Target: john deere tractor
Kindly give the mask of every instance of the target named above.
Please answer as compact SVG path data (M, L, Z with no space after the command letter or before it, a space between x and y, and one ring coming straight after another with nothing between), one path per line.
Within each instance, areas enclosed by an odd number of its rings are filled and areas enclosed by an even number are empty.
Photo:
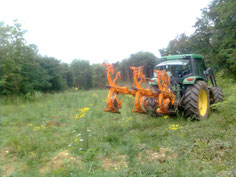
M193 116L203 119L207 118L209 111L209 105L215 103L223 101L223 94L221 88L217 86L216 81L212 72L211 68L206 68L203 60L203 56L195 54L187 54L183 55L179 55L165 56L161 58L161 62L154 69L161 70L166 70L167 74L170 76L171 88L176 96L176 100L179 100L179 106L183 108L186 117ZM153 91L158 89L156 78L153 78L149 83ZM212 84L212 87L208 87L208 80L210 80Z
M161 57L161 61L154 69L154 78L149 79L145 77L142 70L142 66L138 67L130 67L133 72L134 82L136 87L130 89L127 87L120 87L115 84L116 80L121 77L119 71L112 82L111 76L114 72L114 65L104 64L107 68L107 75L109 83L106 87L110 89L107 99L107 107L103 110L110 112L118 112L121 107L121 101L118 100L117 95L122 94L132 94L135 98L135 109L131 110L134 112L145 113L150 111L159 114L166 114L175 113L179 110L183 110L186 117L194 117L198 119L204 119L208 117L210 103L211 104L223 101L223 94L221 88L217 86L213 73L211 68L206 68L203 60L203 56L196 54L185 54L181 55L174 55ZM146 82L149 81L149 87L144 89L141 85L141 82ZM212 85L210 88L207 84L210 79Z

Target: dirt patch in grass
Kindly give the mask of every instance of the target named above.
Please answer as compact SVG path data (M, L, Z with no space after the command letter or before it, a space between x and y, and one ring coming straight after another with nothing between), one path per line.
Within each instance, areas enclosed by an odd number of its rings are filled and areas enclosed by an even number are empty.
M76 158L71 155L70 154L68 150L66 150L61 152L60 152L56 155L52 157L50 161L44 166L39 169L40 173L44 173L50 171L50 170L54 170L62 168L67 166L71 164L75 164L79 166L81 163L81 162L80 158L76 157Z
M122 168L126 168L128 167L128 163L126 161L126 156L124 155L120 155L116 160L112 160L112 159L108 157L104 157L102 160L103 164L103 169L108 170L112 168L116 170L118 170Z
M13 164L12 164L15 160L15 158L14 157L10 157L8 156L9 150L5 148L1 150L1 164L2 176L10 176L15 170L15 168Z
M60 123L56 120L53 119L48 121L47 120L46 125L47 127L54 126L59 127L60 125Z
M150 162L154 161L163 162L167 160L171 160L178 157L178 156L173 150L169 148L164 148L164 147L159 149L159 152L153 151L152 149L148 148L146 149L142 152L138 154L138 157L140 161L145 163L146 162Z
M234 171L222 171L216 174L218 175L215 176L220 177L224 177L229 176L227 177L232 177L236 175L236 172Z

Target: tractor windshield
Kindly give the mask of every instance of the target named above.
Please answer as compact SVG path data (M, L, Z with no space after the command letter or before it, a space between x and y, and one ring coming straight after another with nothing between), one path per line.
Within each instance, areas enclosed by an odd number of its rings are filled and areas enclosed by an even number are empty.
M155 67L156 70L166 70L168 75L171 77L172 76L176 78L180 78L186 75L191 73L191 68L190 61L188 60L169 60L171 61L166 61L162 62ZM154 76L155 77L156 77L155 73Z

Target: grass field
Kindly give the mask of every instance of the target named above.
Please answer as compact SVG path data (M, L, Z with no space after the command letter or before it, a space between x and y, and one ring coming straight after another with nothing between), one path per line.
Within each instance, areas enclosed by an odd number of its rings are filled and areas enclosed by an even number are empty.
M176 116L153 117L146 115L132 113L131 109L134 108L134 99L128 96L124 96L123 107L120 114L113 114L102 111L106 105L106 100L107 90L73 91L62 93L43 95L39 95L33 101L24 102L17 98L14 103L1 102L1 168L2 176L236 176L236 170L235 165L236 160L235 145L236 131L236 83L227 80L219 84L223 89L225 100L223 103L215 105L208 120L200 121L193 121L183 118L180 114Z

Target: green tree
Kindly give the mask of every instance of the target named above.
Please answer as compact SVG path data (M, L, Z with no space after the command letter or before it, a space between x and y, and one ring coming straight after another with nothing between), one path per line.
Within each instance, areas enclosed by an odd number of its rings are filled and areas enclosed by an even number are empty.
M48 82L51 84L47 85L49 87L46 87L46 85L42 88L44 92L45 91L58 91L66 89L66 82L63 78L63 75L61 70L62 68L59 60L56 59L52 57L40 57L38 61L40 65L44 70L46 72L49 79Z
M92 87L97 88L104 88L106 83L107 83L107 78L106 71L105 67L101 64L93 64L92 66L91 64L92 78Z
M161 55L192 53L196 53L204 55L207 64L209 65L216 71L222 70L230 74L236 78L236 27L236 0L213 0L208 7L202 10L202 14L201 18L198 18L194 26L196 31L189 37L182 35L180 39L178 36L177 38L169 42L167 48L160 50Z
M190 38L191 37L189 37L185 35L187 34L183 33L179 35L177 35L177 37L175 39L170 41L167 48L163 49L160 49L159 51L162 56L172 55L181 54L185 54L192 53L193 51L192 42Z
M63 81L67 88L71 88L73 87L73 83L72 72L70 68L69 64L65 63L61 63L61 71L63 79Z
M53 58L39 56L37 46L32 44L30 45L27 44L24 38L25 31L21 29L21 26L16 20L14 26L5 25L2 21L0 24L0 65L1 69L0 78L0 85L1 95L18 95L32 93L35 91L57 91L62 90L67 87L66 85L65 78L63 78L62 67L59 61Z
M72 61L71 66L70 64L72 74L73 82L73 86L75 87L84 88L82 89L87 89L92 87L92 78L91 67L89 63L89 61L84 60L80 60L76 59Z
M42 76L40 65L36 62L37 54L37 47L34 45L27 45L23 37L25 31L21 30L21 26L16 20L14 26L4 25L4 23L0 23L0 40L1 38L0 47L1 72L0 79L0 86L2 95L20 94L25 94L31 92L42 83L37 82L37 79Z
M146 77L152 77L154 68L157 63L157 57L153 54L149 52L139 52L135 54L132 54L130 57L130 58L122 60L122 61L119 66L119 71L120 69L123 80L128 81L126 80L132 81L132 74L133 76L131 69L130 71L130 66L144 66L143 70Z
M216 61L218 65L218 68L222 68L222 66L223 66L225 70L232 74L236 77L236 1L234 0L215 0L210 4L209 9L205 15L204 18L209 18L210 22L214 24L214 34L212 38L212 40L215 44L217 50Z

